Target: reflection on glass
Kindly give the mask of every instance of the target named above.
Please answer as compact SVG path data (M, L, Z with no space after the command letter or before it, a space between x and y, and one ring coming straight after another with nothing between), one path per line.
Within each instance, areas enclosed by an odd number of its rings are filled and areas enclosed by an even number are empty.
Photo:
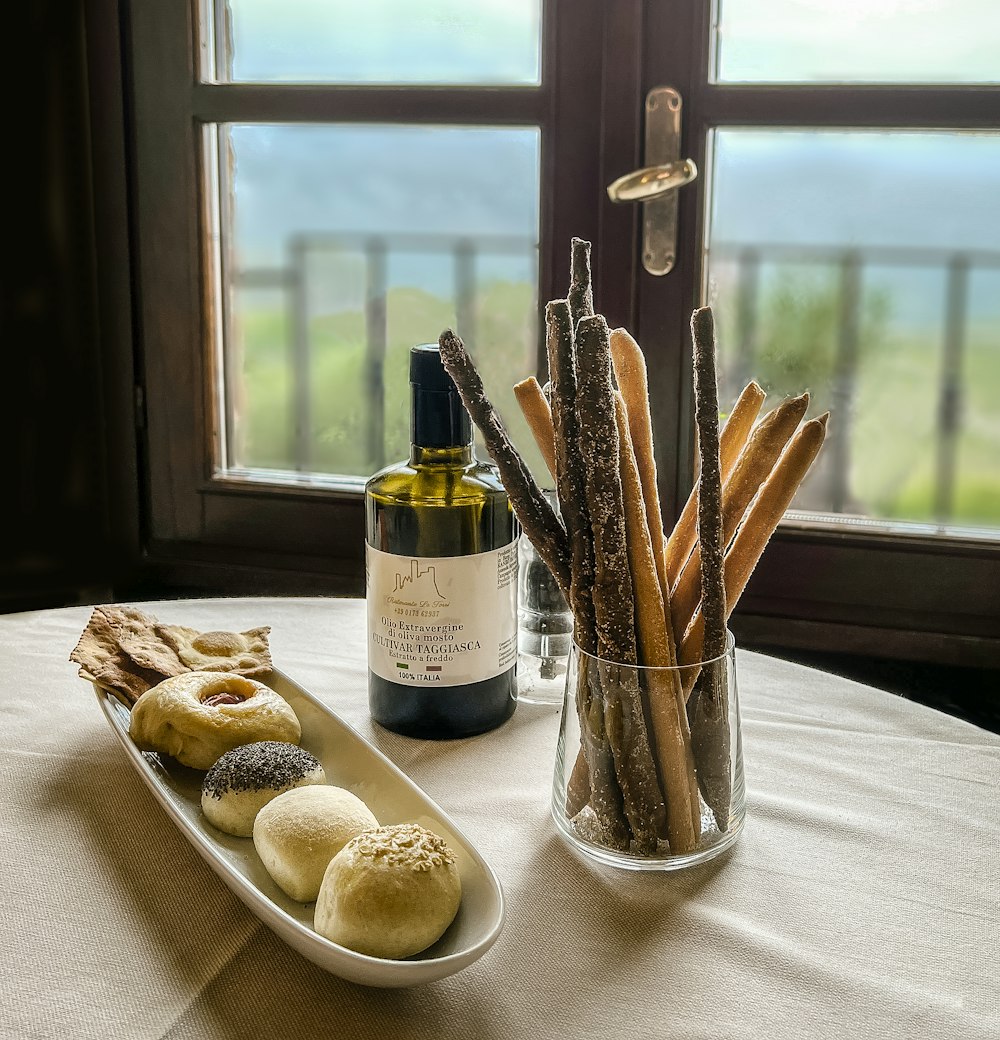
M991 83L1000 80L1000 5L991 0L795 0L721 0L716 42L719 80L759 82L832 82Z
M535 369L539 139L537 129L258 125L221 127L221 155L230 157L222 176L222 266L226 279L223 357L227 471L272 470L365 477L409 453L408 350L415 342L435 342L444 327L455 327L469 345L489 389L520 444L532 445L510 388ZM528 461L541 473L539 459Z
M1000 134L721 130L716 132L708 291L720 321L721 400L732 401L748 379L755 376L771 394L768 404L806 387L812 394L811 414L832 410L828 444L794 504L796 509L1000 531L1000 199L994 187L1000 163ZM946 187L936 172L945 166L953 172Z
M359 3L339 0L214 0L227 26L216 33L227 44L218 78L241 82L280 82L420 84L537 84L540 80L540 36L541 0L375 0Z

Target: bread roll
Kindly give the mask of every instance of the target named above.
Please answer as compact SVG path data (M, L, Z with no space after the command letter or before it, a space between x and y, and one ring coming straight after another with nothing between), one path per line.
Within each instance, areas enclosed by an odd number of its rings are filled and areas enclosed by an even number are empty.
M347 790L328 786L308 786L294 789L279 795L261 809L253 826L254 845L269 875L287 895L300 902L310 902L316 899L326 869L331 860L351 838L363 831L378 826L376 817L361 800Z
M208 771L202 785L201 805L206 818L216 827L226 833L240 837L251 837L255 819L260 810L281 793L296 788L313 784L325 784L326 778L322 765L315 757L297 745L285 742L265 741L240 746L224 754Z
M314 915L315 929L330 940L361 953L384 958L401 959L418 953L437 941L455 918L461 899L461 881L453 852L441 837L415 824L402 824L364 832L347 843L331 861L323 878Z
M240 745L267 740L297 743L301 735L300 724L294 712L284 699L264 684L245 676L218 672L189 672L162 681L140 697L131 711L129 735L140 749L172 755L180 764L206 771L225 753Z

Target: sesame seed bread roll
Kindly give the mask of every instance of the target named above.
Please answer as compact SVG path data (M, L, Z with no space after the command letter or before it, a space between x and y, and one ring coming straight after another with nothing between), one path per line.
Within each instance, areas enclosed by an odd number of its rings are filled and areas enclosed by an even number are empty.
M440 836L416 824L402 824L364 832L345 845L326 870L315 911L314 924L317 931L332 941L366 955L399 960L419 953L437 941L455 918L461 901L461 882L454 853Z

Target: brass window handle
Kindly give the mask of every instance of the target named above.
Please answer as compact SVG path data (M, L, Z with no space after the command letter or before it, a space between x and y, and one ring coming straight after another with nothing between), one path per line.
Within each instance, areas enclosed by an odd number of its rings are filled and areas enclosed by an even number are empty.
M690 158L664 164L640 168L618 178L607 187L607 193L612 202L620 203L633 202L643 202L662 197L668 193L694 181L698 175L697 165Z
M677 90L668 86L654 87L645 98L645 166L616 179L607 189L610 199L615 203L637 202L642 204L642 261L644 269L652 275L661 276L671 272L676 259L678 208L678 189L695 180L699 174L694 160L681 157L681 124L682 98Z

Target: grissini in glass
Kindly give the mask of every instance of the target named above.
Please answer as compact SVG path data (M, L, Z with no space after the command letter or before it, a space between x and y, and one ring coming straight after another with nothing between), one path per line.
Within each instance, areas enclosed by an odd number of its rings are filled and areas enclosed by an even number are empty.
M441 355L510 489L514 509L573 610L576 667L566 690L555 812L558 821L589 820L598 847L614 853L606 861L694 863L720 844L712 834L737 834L742 808L734 814L734 742L739 736L730 714L735 703L735 665L713 667L701 681L703 667L731 655L726 624L771 536L823 444L828 415L802 422L809 395L789 400L755 423L766 393L751 381L720 430L714 318L710 307L692 314L700 479L671 533L663 529L658 499L645 359L626 330L612 330L593 308L589 242L573 241L569 294L546 307L547 412L534 392L534 437L552 448L559 509L550 509L508 437L461 340L449 331L441 336ZM565 735L577 726L575 752Z
M710 661L699 661L687 666L649 667L608 661L582 651L575 643L571 651L552 783L551 812L558 830L573 847L604 864L635 870L673 870L695 866L719 855L737 840L745 821L745 788L734 638L729 633L726 653ZM690 684L693 690L686 708L692 734L692 754L697 770L694 807L697 814L696 840L681 847L671 844L667 827L657 828L653 846L631 834L607 829L598 811L598 802L616 798L614 789L593 789L587 803L579 807L570 786L578 749L595 739L591 730L599 717L588 707L596 703L614 705L625 689L638 689L645 702L655 700L657 690L681 689ZM628 749L628 732L622 735ZM611 784L613 773L605 779Z

